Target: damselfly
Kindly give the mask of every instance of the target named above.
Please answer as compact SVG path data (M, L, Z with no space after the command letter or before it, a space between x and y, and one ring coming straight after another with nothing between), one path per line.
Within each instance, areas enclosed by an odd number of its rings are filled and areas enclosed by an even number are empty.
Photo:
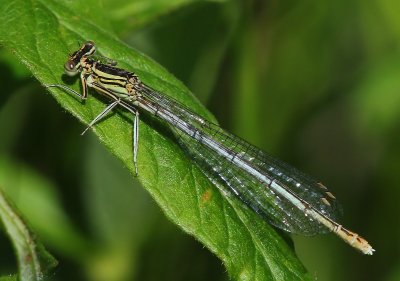
M214 182L222 183L224 194L232 194L254 211L275 226L292 233L310 235L332 231L349 244L365 254L373 255L374 250L367 241L357 234L346 229L337 223L338 205L335 198L324 185L285 163L273 158L240 138L225 131L218 126L206 120L172 98L158 92L143 83L134 73L115 67L115 63L99 61L93 58L96 50L93 42L88 41L78 50L71 55L64 66L66 74L72 76L80 74L82 86L82 94L64 85L56 84L47 86L61 88L77 96L84 101L88 95L88 88L92 88L101 94L110 99L111 103L89 123L88 129L100 120L116 106L121 106L134 114L133 135L133 155L135 168L137 173L137 155L139 132L139 110L146 112L164 121L171 129L176 136L179 143L196 163L201 167L204 174Z

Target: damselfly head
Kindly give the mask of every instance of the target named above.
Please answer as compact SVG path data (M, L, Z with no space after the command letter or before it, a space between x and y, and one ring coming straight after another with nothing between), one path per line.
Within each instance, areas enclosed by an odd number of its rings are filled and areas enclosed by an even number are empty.
M88 41L83 44L79 50L70 55L68 60L65 64L64 67L65 73L69 76L75 76L80 70L81 65L81 61L82 59L94 54L96 50L94 42L90 41Z

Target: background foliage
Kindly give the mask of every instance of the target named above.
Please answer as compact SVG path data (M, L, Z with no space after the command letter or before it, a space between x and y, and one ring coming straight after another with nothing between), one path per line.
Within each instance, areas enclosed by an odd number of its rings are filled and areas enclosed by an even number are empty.
M187 94L187 90L169 74L139 54L131 53L141 61L134 65L121 54L125 47L116 41L116 37L150 57L182 81L215 116L223 126L274 155L319 178L335 193L344 206L343 224L366 237L378 252L372 257L362 256L331 235L308 238L294 236L296 252L311 276L323 280L400 280L399 209L397 202L400 194L397 178L399 165L400 38L399 1L328 1L312 3L289 1L223 1L105 0L100 4L96 1L7 1L1 6L0 42L5 46L0 51L1 90L0 103L0 186L14 202L45 246L60 263L47 278L59 280L226 280L229 273L233 278L266 279L268 270L253 270L249 276L234 271L241 267L234 260L244 261L249 252L233 253L231 257L222 258L218 246L209 246L213 239L192 233L222 259L228 270L228 275L220 260L169 221L148 194L129 173L98 141L94 134L79 136L83 126L63 110L32 75L31 70L40 81L52 82L43 70L39 76L32 65L18 54L17 41L9 42L13 36L29 43L32 31L43 42L60 32L47 22L22 22L23 8L38 15L56 11L58 2L77 13L57 18L71 34L80 32L81 39L109 38L98 44L114 58L142 72L153 85L168 81L165 91ZM272 268L269 278L279 280L279 274L304 274L304 270L282 240L267 226L262 225L250 214L249 220L265 231L258 234L263 245L279 245L262 257L274 257L290 269ZM0 272L2 276L17 273L17 264L7 233L0 232ZM43 51L48 57L50 67L59 68L52 79L60 80L62 64L68 52L76 49L75 37L70 39L69 50L58 49L56 45ZM63 106L74 113L84 107L74 100L55 96ZM102 138L102 130L124 119L120 116L113 116L95 133ZM178 215L174 219L163 206L170 219L188 231L184 221ZM145 127L142 143L157 137ZM7 24L13 17L19 20L21 29ZM229 205L215 195L216 208ZM94 111L77 116L87 122ZM146 182L146 167L143 163L139 170L145 175L141 180ZM186 102L201 110L196 101L188 98ZM89 106L96 108L102 104L95 100ZM129 119L120 127L129 129ZM147 164L145 151L140 157ZM175 149L172 145L164 155ZM148 188L160 205L158 197ZM246 243L233 240L229 243Z

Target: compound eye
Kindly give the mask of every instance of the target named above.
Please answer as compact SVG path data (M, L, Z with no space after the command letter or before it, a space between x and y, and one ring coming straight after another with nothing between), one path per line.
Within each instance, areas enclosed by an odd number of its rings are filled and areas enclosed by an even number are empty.
M75 63L72 61L70 60L66 62L64 66L65 70L69 71L73 71L75 67Z
M68 60L65 64L64 66L65 72L67 75L72 76L76 75L78 73L77 66L73 60Z

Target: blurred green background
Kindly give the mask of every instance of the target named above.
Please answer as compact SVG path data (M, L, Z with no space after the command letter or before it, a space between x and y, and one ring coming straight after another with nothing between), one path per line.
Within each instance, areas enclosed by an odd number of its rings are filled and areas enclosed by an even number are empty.
M154 59L187 85L217 118L222 126L277 157L320 179L338 198L344 209L343 224L368 239L377 252L371 257L363 256L332 235L309 237L293 236L296 252L312 276L319 280L400 280L400 208L398 202L400 191L398 179L400 166L400 2L395 0L373 1L217 1L146 1L104 0L102 6L108 10L112 26L122 40ZM110 153L90 134L79 136L84 126L63 110L21 63L5 49L0 49L0 183L30 223L45 246L60 262L50 278L58 280L228 280L222 263L200 244L169 222L149 196ZM11 244L4 232L0 232L0 277L17 271ZM133 10L140 16L129 17Z

